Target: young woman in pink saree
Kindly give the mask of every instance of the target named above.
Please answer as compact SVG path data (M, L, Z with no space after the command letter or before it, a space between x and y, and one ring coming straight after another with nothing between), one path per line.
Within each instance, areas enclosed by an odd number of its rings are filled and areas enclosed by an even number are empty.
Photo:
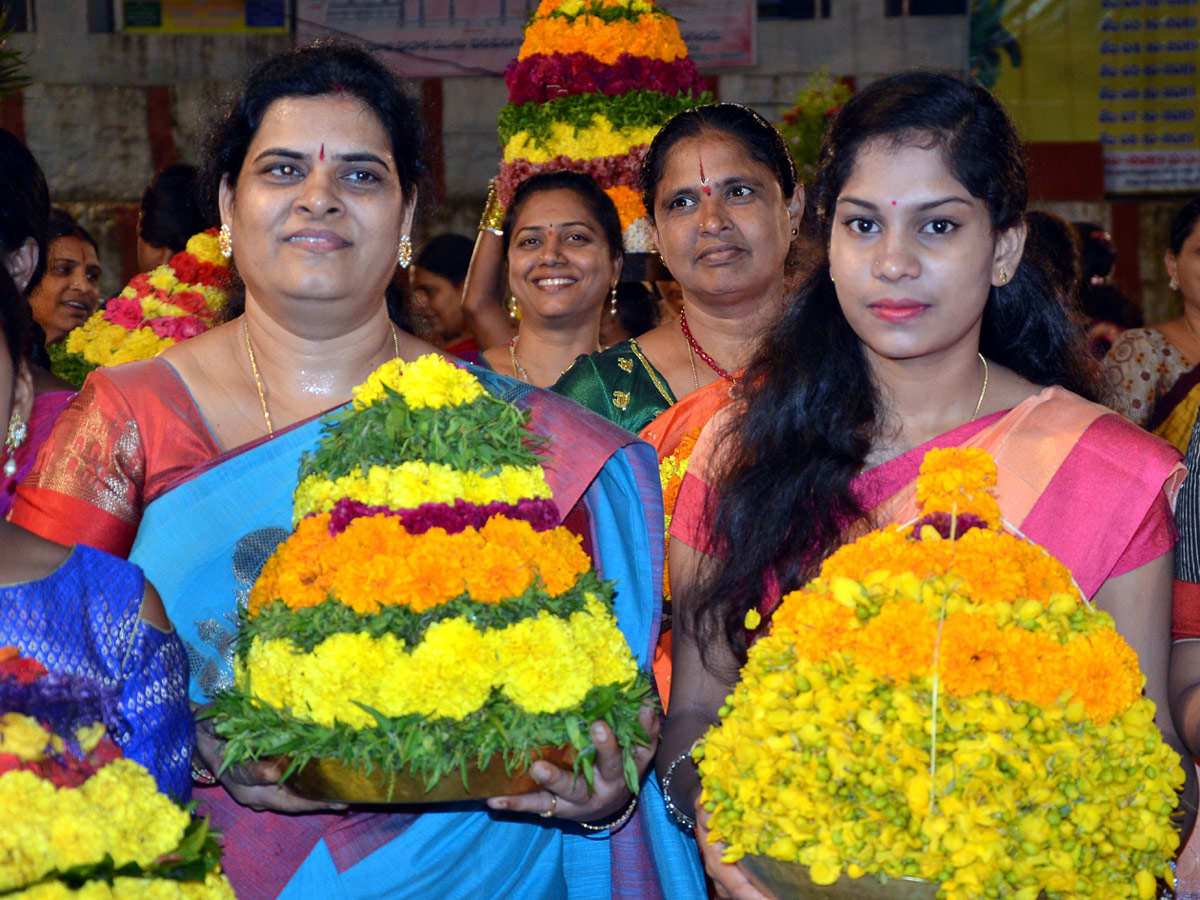
M987 91L939 74L911 73L872 83L847 103L830 130L811 193L828 256L808 279L747 370L745 398L717 414L693 451L671 524L670 567L675 614L672 701L657 760L667 798L685 820L696 818L707 869L721 897L763 900L737 867L721 863L722 847L705 842L706 817L689 748L717 717L752 640L767 629L779 596L802 586L831 552L867 529L914 518L913 482L926 449L948 446L980 446L996 456L999 472L996 494L1004 518L1069 565L1084 594L1111 613L1121 634L1137 651L1165 738L1178 745L1166 707L1174 533L1169 506L1182 473L1175 450L1089 400L1090 383L1068 311L1046 286L1039 267L1024 261L1026 184L1020 140L1003 109ZM746 613L762 611L762 626L747 633Z

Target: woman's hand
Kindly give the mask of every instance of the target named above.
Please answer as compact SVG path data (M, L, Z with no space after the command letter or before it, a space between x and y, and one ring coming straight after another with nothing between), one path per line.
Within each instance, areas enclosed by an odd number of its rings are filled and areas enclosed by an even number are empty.
M487 803L492 809L539 814L550 812L553 816L583 822L610 821L617 818L629 804L631 795L625 780L621 749L611 729L604 722L594 722L591 727L591 734L596 753L593 774L594 789L590 794L584 778L545 760L540 760L531 765L531 775L545 790L490 798ZM653 706L643 706L639 713L639 722L648 734L648 745L636 747L633 754L639 778L648 770L657 747L661 720Z
M695 812L696 831L706 872L714 883L716 896L725 900L772 900L770 896L764 894L751 883L741 868L736 865L723 862L722 858L727 846L721 843L712 844L708 843L708 824L710 813L697 804Z
M233 766L218 776L219 782L239 804L258 811L271 811L281 813L300 813L324 811L340 811L346 809L347 805L312 800L302 797L280 783L284 771L277 761L258 761ZM212 718L196 720L196 755L211 773L219 773L223 763L223 743L217 735Z

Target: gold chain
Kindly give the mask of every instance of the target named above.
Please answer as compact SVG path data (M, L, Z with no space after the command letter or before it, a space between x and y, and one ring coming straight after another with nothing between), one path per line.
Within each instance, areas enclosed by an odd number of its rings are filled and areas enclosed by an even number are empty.
M243 317L243 334L246 348L267 429L268 437L273 437L273 429L270 415L266 399L264 386L257 366L256 359L248 331L248 321ZM399 360L400 356L397 333L393 323L389 321L389 325L393 339L395 358Z
M690 364L694 387L695 391L699 389L698 378L695 362L695 354L690 342L687 342L685 337L685 343L687 343Z
M532 383L528 374L519 361L516 354L516 344L519 333L510 340L509 348L511 361L514 369L514 374L521 380L527 383Z
M984 367L984 374L983 385L973 414L970 420L973 422L979 415L988 385L989 375L989 368L987 360L980 351L978 356Z

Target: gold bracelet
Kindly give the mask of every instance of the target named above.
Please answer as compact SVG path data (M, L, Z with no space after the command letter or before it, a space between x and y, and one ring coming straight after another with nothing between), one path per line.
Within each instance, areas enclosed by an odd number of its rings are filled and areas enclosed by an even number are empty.
M626 808L618 818L611 823L604 825L594 825L582 822L579 823L583 828L592 831L615 831L627 822L633 814L636 808L639 797L635 794Z
M503 225L505 214L505 208L499 199L496 184L496 179L492 178L489 182L489 188L484 210L479 225L479 231L487 231L497 236L503 236Z

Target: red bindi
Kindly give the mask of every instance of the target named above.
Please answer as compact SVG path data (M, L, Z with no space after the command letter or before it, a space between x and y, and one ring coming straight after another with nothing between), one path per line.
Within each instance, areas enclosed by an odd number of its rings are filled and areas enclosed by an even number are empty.
M897 205L897 201L896 200L892 200L891 203L892 206L896 206Z
M702 158L698 153L699 168L700 172L700 182L701 188L705 195L711 195L711 187L708 180L705 175Z
M319 156L319 161L323 161L325 157L324 144L322 143L320 147Z

